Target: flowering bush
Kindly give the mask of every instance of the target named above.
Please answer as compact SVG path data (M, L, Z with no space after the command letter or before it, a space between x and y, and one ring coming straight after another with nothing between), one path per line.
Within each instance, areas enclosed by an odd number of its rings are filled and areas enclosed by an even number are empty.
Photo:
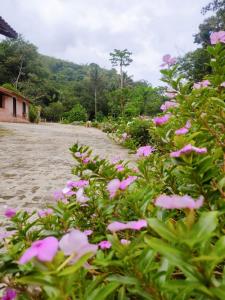
M2 235L0 259L0 275L3 299L89 299L93 300L110 299L145 299L154 300L225 299L225 234L224 230L225 218L225 159L224 155L225 111L225 85L225 50L221 42L217 42L215 46L207 48L213 59L211 63L214 73L206 79L211 83L192 90L193 83L183 83L177 71L175 60L169 56L164 57L164 64L168 64L168 68L162 70L163 80L172 86L169 93L177 104L166 108L166 112L157 119L148 121L151 143L137 150L137 167L133 168L123 161L110 162L93 155L89 148L75 144L70 150L77 163L71 172L80 178L67 182L64 189L55 193L56 202L40 212L15 211L11 208L5 215L10 221Z

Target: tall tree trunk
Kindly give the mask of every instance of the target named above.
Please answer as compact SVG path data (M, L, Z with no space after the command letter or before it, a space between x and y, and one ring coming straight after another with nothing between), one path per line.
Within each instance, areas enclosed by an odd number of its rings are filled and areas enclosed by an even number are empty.
M97 120L97 88L95 87L94 91L94 95L95 107L95 120Z
M123 76L122 63L120 63L120 75L121 83L120 86L122 90L123 87Z
M18 87L18 84L20 77L22 73L23 63L23 56L21 56L21 59L19 68L19 72L15 82L15 86L17 90Z

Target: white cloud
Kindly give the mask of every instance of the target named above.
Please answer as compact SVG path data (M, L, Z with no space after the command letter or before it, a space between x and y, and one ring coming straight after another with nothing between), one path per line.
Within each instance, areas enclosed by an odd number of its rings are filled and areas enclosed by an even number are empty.
M169 53L176 55L181 55L188 51L192 50L196 47L193 43L193 34L198 31L198 25L204 19L199 10L209 1L207 0L123 0L32 0L2 0L1 9L2 15L15 30L20 33L28 40L36 45L41 53L83 64L95 62L110 69L109 52L115 48L122 49L126 48L133 52L134 63L127 68L129 75L133 74L135 79L145 79L154 84L159 84L160 75L159 70L162 54Z

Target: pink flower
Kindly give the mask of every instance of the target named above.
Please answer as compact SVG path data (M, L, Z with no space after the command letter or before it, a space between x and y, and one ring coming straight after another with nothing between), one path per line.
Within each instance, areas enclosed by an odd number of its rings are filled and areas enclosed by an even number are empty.
M185 128L190 129L191 127L191 122L192 121L188 120L185 125Z
M200 208L203 204L203 198L201 195L196 201L189 196L187 195L182 196L176 195L169 195L171 196L165 195L160 195L155 201L155 205L166 209L184 209L182 208L196 209Z
M119 179L114 179L109 182L107 186L107 190L108 190L110 194L110 198L113 198L116 194L119 189L122 190L124 190L137 179L137 176L128 176L128 178L124 180L120 181Z
M175 134L179 135L186 134L189 130L191 127L191 122L188 120L185 125L185 126L175 131Z
M143 146L138 149L136 155L139 157L146 157L150 156L155 149L151 146L150 146L146 145L148 146Z
M90 158L88 157L84 158L83 158L82 162L85 164L88 164L90 162Z
M112 160L112 164L117 164L120 160L121 162L121 158L119 157L114 157Z
M121 239L120 241L122 245L126 245L130 244L130 241L126 239Z
M171 116L170 114L168 114L158 117L153 118L153 122L154 122L156 126L159 126L164 124L168 122L168 121Z
M75 157L80 158L84 155L79 152L77 152L73 155L75 155Z
M41 218L46 217L52 214L53 212L54 211L50 208L44 210L40 210L38 213L38 216Z
M220 84L220 86L225 87L225 82L224 82Z
M104 240L102 241L98 244L99 246L102 250L106 249L110 249L112 245L111 242L107 241L108 240Z
M62 191L63 194L67 196L71 196L75 194L75 193L76 192L72 191L72 187L70 187L66 186Z
M203 80L202 82L194 83L193 88L194 89L198 89L207 87L211 84L209 80Z
M220 31L216 32L212 32L210 36L211 45L212 44L216 44L220 42L223 43L225 43L225 31Z
M41 240L36 241L32 243L31 247L26 250L22 256L19 261L19 264L24 264L28 262L34 257L43 262L48 262L52 261L58 249L58 240L54 237L48 237Z
M107 186L107 190L108 190L110 194L110 198L113 198L116 194L116 193L120 187L120 180L118 179L114 179L110 181Z
M125 223L115 221L115 222L110 223L106 228L112 232L116 232L122 230L130 229L135 230L139 230L145 227L147 227L147 221L145 220L140 220L136 221L132 221Z
M165 103L161 105L160 109L163 111L165 111L173 107L177 107L178 105L179 104L173 101L165 101Z
M76 181L68 181L66 185L71 188L73 187L80 188L87 186L89 183L89 181L87 180L80 180Z
M173 91L168 91L166 94L167 97L171 99L177 96L177 92Z
M163 56L162 61L163 59L163 64L161 66L163 67L167 65L168 65L168 67L173 65L176 64L176 58L171 57L171 55L167 54Z
M58 201L64 199L64 195L62 191L55 191L53 194L54 199Z
M123 137L121 138L125 141L128 137L128 134L125 132L121 135Z
M116 221L111 223L107 226L107 229L111 231L112 232L114 232L122 230L128 229L127 224L125 223L120 222Z
M128 176L128 178L121 181L120 184L120 189L123 190L124 190L137 179L137 176Z
M7 231L0 234L0 239L5 239L10 237L16 233L16 231L14 230L10 231Z
M132 168L132 170L134 173L138 173L139 171L140 170L136 167Z
M85 230L84 233L87 237L88 236L92 234L94 232L91 230Z
M211 84L209 80L203 80L201 83L202 87L207 87Z
M1 299L4 300L12 300L16 298L17 294L15 290L11 289L6 289L6 291Z
M6 210L4 214L7 218L13 218L16 214L17 213L15 209L10 208L6 209Z
M175 131L176 136L177 135L181 135L186 134L189 130L185 127L183 127Z
M82 232L78 230L74 229L68 233L63 236L59 243L59 248L63 251L65 255L69 255L74 254L75 256L73 262L75 262L81 258L85 254L90 252L94 254L93 255L97 252L98 246L93 244L90 244L86 235Z
M128 225L130 229L136 230L140 230L142 228L147 227L147 221L142 219L141 220L135 221L131 221L126 224Z
M184 154L189 154L187 153L194 152L200 154L202 154L207 153L207 149L204 147L205 148L200 148L193 146L190 144L189 144L185 146L181 149L177 151L170 153L170 156L173 157L179 157Z
M76 192L76 196L77 202L82 203L84 203L88 201L89 199L88 197L84 195L84 190L85 189L81 188Z
M193 88L194 89L200 89L201 88L201 84L199 83L194 83Z
M124 171L124 166L121 164L115 166L117 171L120 172Z

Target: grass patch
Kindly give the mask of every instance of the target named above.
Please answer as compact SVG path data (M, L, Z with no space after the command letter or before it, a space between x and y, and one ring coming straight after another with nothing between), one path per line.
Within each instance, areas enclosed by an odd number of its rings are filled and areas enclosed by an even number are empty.
M7 135L11 135L12 133L13 132L7 129L3 129L5 128L0 127L0 137L7 136Z

